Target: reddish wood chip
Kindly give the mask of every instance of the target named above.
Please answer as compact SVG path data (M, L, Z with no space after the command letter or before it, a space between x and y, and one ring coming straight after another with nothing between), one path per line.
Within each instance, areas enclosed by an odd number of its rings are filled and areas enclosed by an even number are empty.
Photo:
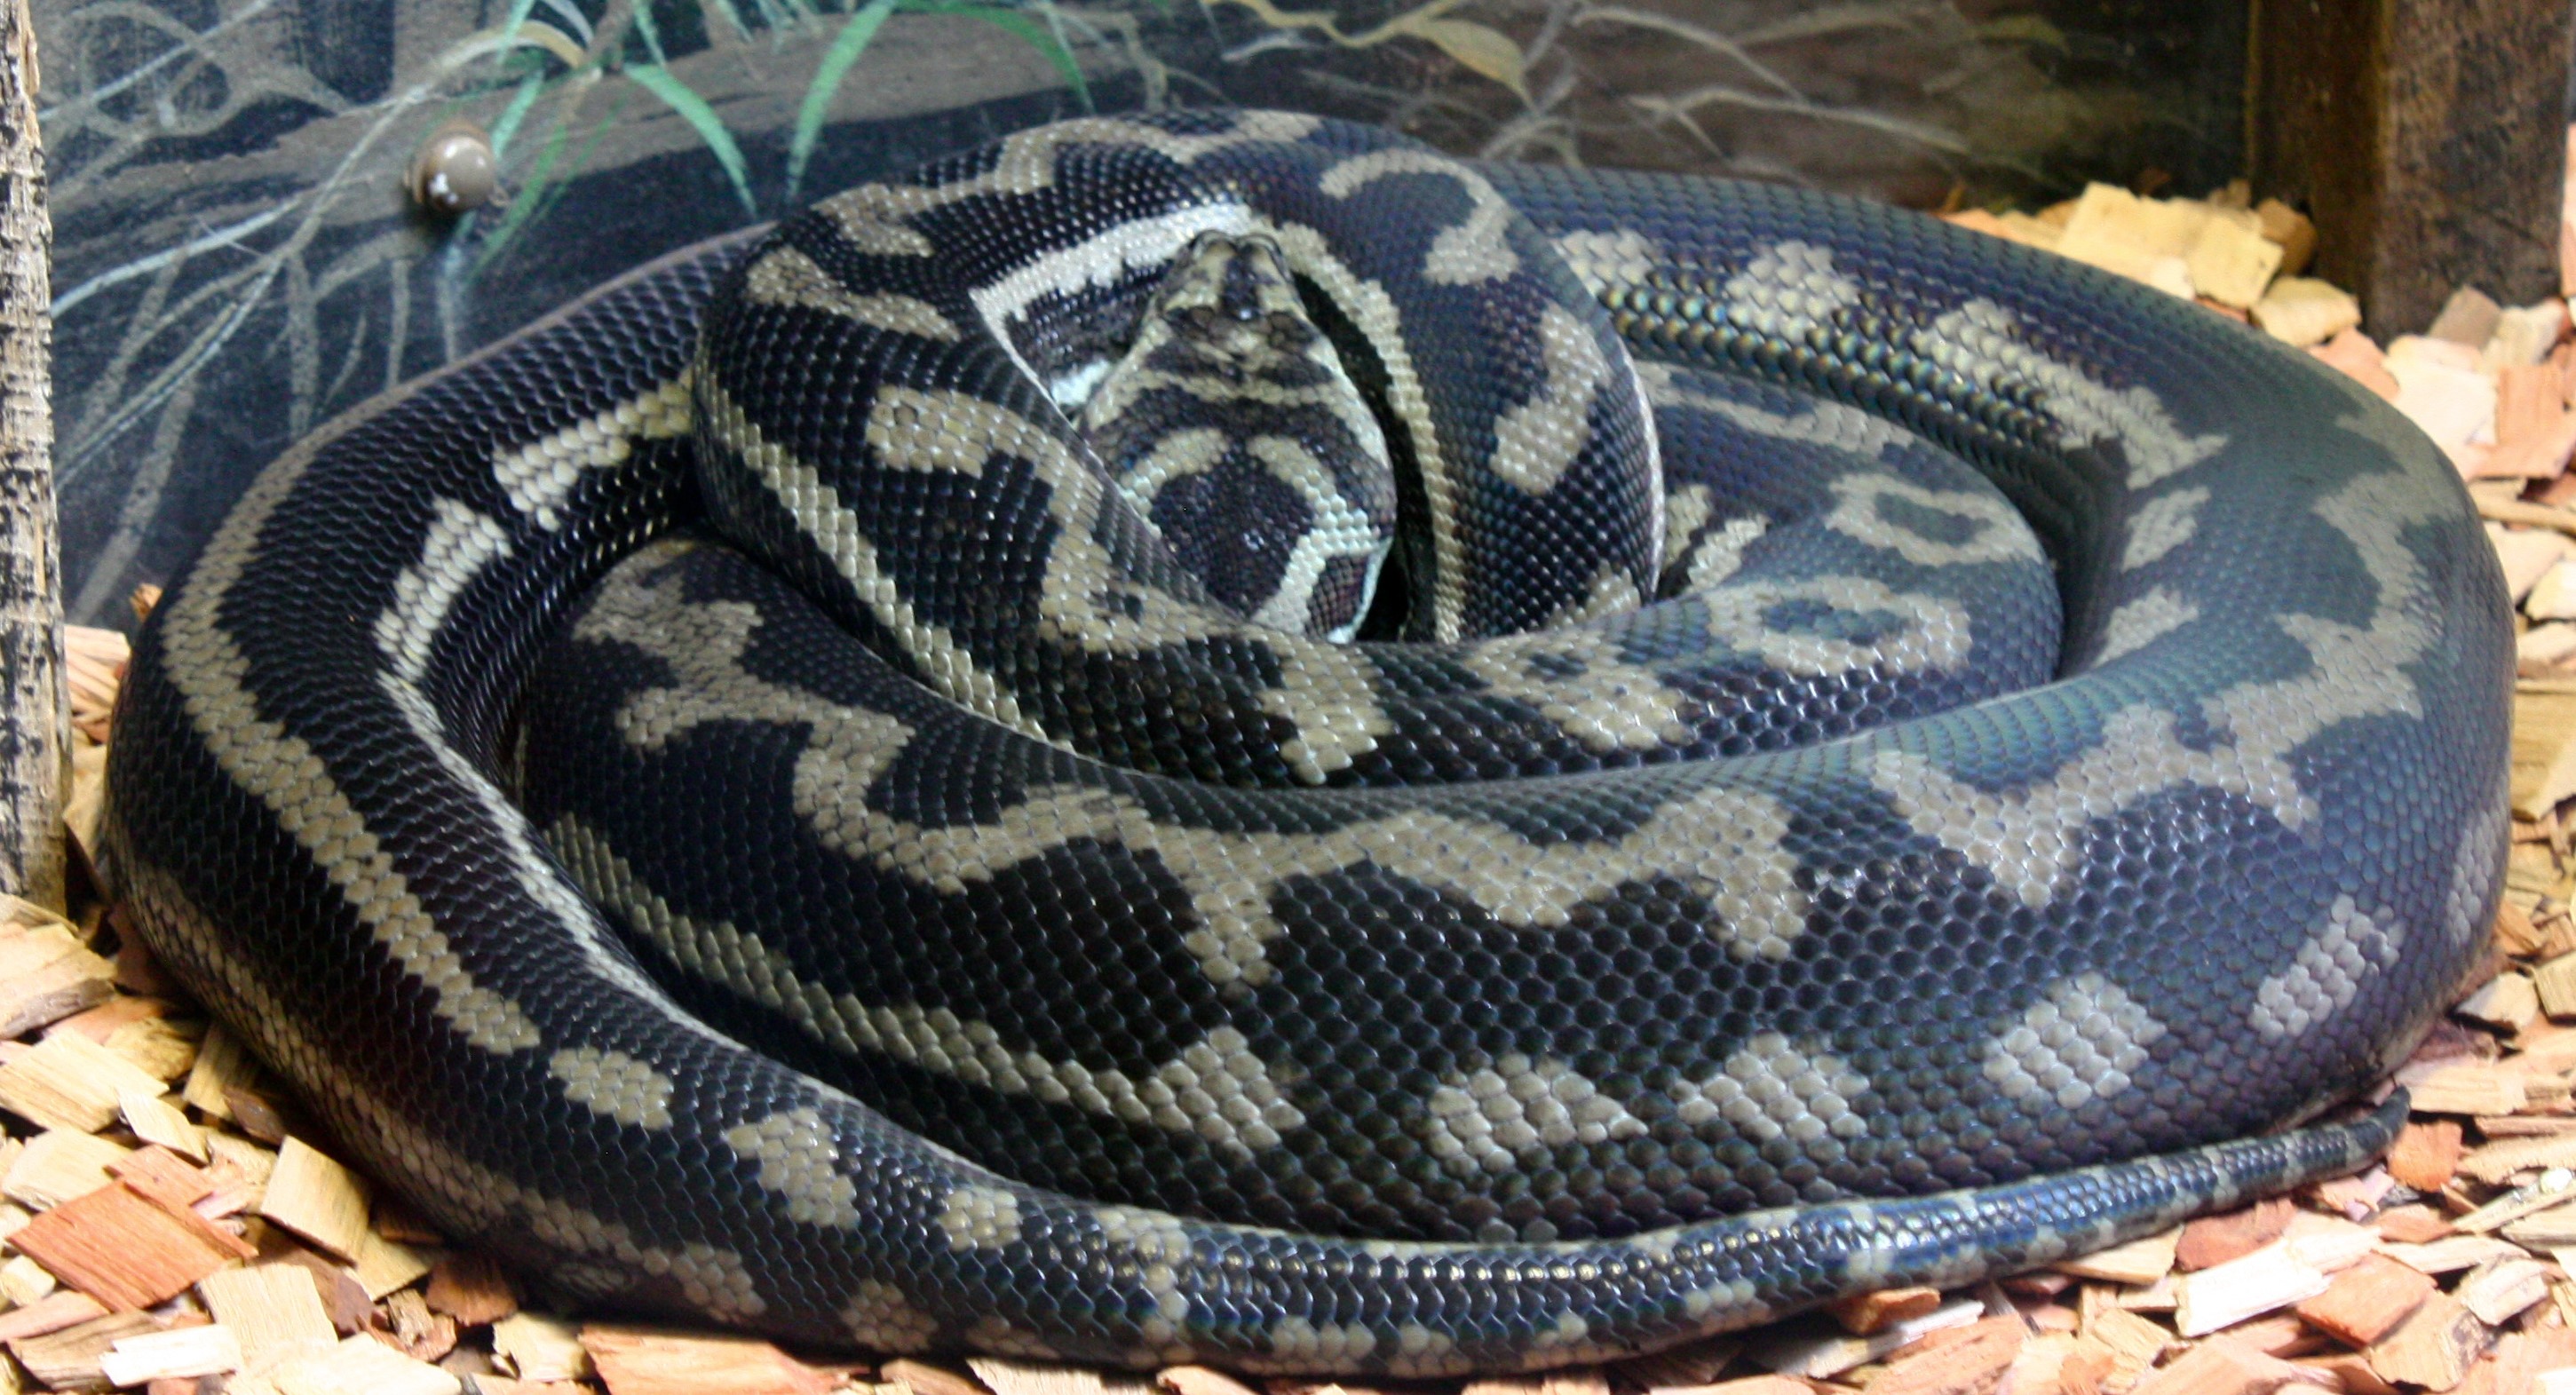
M2454 1232L2450 1221L2439 1212L2428 1206L2410 1205L2384 1210L2376 1219L2376 1228L2384 1239L2401 1243L2422 1244L2448 1237Z
M752 1338L695 1336L633 1327L594 1325L583 1328L579 1337L612 1395L825 1395L832 1383L820 1372L790 1358L772 1344Z
M2387 1170L2400 1182L2421 1192L2436 1192L2449 1183L2464 1152L2460 1122L2444 1119L2409 1122L2393 1145L2386 1159Z
M2295 1306L2300 1319L2354 1347L2366 1347L2382 1338L2414 1311L2437 1287L2433 1279L2385 1255L2371 1254L2336 1276L2328 1291Z
M1870 1395L1971 1395L1988 1390L2013 1363L2029 1333L2017 1314L1988 1318L1965 1327L1934 1333L1897 1354L1883 1373L1869 1384Z
M172 1298L209 1273L256 1253L255 1248L181 1207L169 1207L129 1184L120 1181L43 1212L12 1236L11 1244L71 1287L94 1296L113 1310L139 1310Z
M467 1327L487 1325L517 1312L520 1303L511 1282L496 1262L477 1252L455 1251L440 1259L432 1269L425 1295L430 1309L453 1317L459 1324Z
M2295 1367L2224 1336L2215 1336L2196 1345L2168 1365L2150 1373L2134 1387L2130 1395L2268 1395L2299 1375Z
M1941 1306L1942 1296L1937 1288L1915 1287L1885 1290L1858 1295L1829 1304L1825 1311L1848 1332L1858 1335L1875 1333L1895 1322L1926 1315Z
M2196 1220L2185 1226L2176 1251L2176 1264L2184 1270L2206 1269L2253 1252L2283 1236L2296 1209L2286 1197L2259 1203L2248 1209Z

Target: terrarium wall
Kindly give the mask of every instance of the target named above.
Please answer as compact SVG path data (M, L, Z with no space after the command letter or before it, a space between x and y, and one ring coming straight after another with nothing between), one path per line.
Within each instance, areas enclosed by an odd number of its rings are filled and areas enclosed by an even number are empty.
M1087 113L1218 103L1281 105L1392 125L1467 156L1651 167L1790 181L1917 204L2054 196L2094 177L2202 190L2238 170L2245 21L2242 0L1403 0L36 0L55 229L57 449L68 611L81 624L129 624L125 596L183 566L254 471L311 425L493 340L596 281L686 243L775 216L804 198L1041 120ZM404 173L430 132L460 118L480 125L499 157L500 197L461 218L429 217L408 196Z

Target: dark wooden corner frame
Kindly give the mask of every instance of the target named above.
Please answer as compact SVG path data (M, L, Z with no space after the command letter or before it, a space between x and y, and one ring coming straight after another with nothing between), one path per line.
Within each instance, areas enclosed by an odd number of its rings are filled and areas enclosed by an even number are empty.
M2246 152L2255 189L2306 207L2321 231L2315 273L2358 294L2369 331L2380 338L2424 328L2456 285L2473 284L2504 303L2526 303L2559 291L2558 255L2572 28L2570 0L2250 0Z

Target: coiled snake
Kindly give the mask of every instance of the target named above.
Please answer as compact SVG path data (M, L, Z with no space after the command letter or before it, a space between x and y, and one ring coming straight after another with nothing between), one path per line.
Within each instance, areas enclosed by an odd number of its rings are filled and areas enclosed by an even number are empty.
M1403 1375L1543 1366L1653 1348L1872 1286L1967 1282L2356 1165L2387 1141L2403 1101L2353 1122L2270 1136L2392 1067L2478 953L2501 881L2509 634L2496 566L2446 462L2366 391L2190 305L1908 214L1774 187L1450 162L1382 133L1280 113L1184 113L1057 124L827 203L766 235L672 257L306 439L260 477L142 635L117 718L106 837L110 874L145 940L389 1182L573 1293L842 1344ZM1307 545L1391 498L1433 516L1385 553ZM1139 429L1116 487L1068 420L1108 396ZM1177 414L1192 396L1252 403L1241 430ZM1323 457L1355 440L1390 463L1371 483ZM709 520L769 559L758 568L702 541Z

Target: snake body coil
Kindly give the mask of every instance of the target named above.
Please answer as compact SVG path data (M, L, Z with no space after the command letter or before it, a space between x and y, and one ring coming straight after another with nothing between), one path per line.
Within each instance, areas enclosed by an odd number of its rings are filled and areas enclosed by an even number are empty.
M1957 1283L2111 1242L2356 1164L2388 1141L2403 1101L2353 1123L2245 1139L2320 1110L2394 1064L2475 957L2501 885L2510 633L2494 560L2444 459L2368 392L2188 305L1906 214L1771 187L1453 163L1379 133L1280 113L1188 113L1051 125L645 270L304 440L259 479L141 637L118 711L106 826L109 873L146 941L381 1174L444 1221L586 1295L885 1352L964 1348L1122 1363L1413 1374L1540 1367L1645 1350L1874 1286ZM1209 235L1250 237L1295 283L1259 372L1145 350L1103 378L1144 315L1208 313L1155 287ZM1215 530L1285 618L1179 567L1157 495L1264 499L1325 529L1384 511L1328 449L1383 446L1396 499L1434 520L1379 554ZM1066 413L1144 420L1222 378L1255 423L1148 432L1122 496ZM1360 395L1315 385L1298 301ZM767 566L705 543L709 518Z

